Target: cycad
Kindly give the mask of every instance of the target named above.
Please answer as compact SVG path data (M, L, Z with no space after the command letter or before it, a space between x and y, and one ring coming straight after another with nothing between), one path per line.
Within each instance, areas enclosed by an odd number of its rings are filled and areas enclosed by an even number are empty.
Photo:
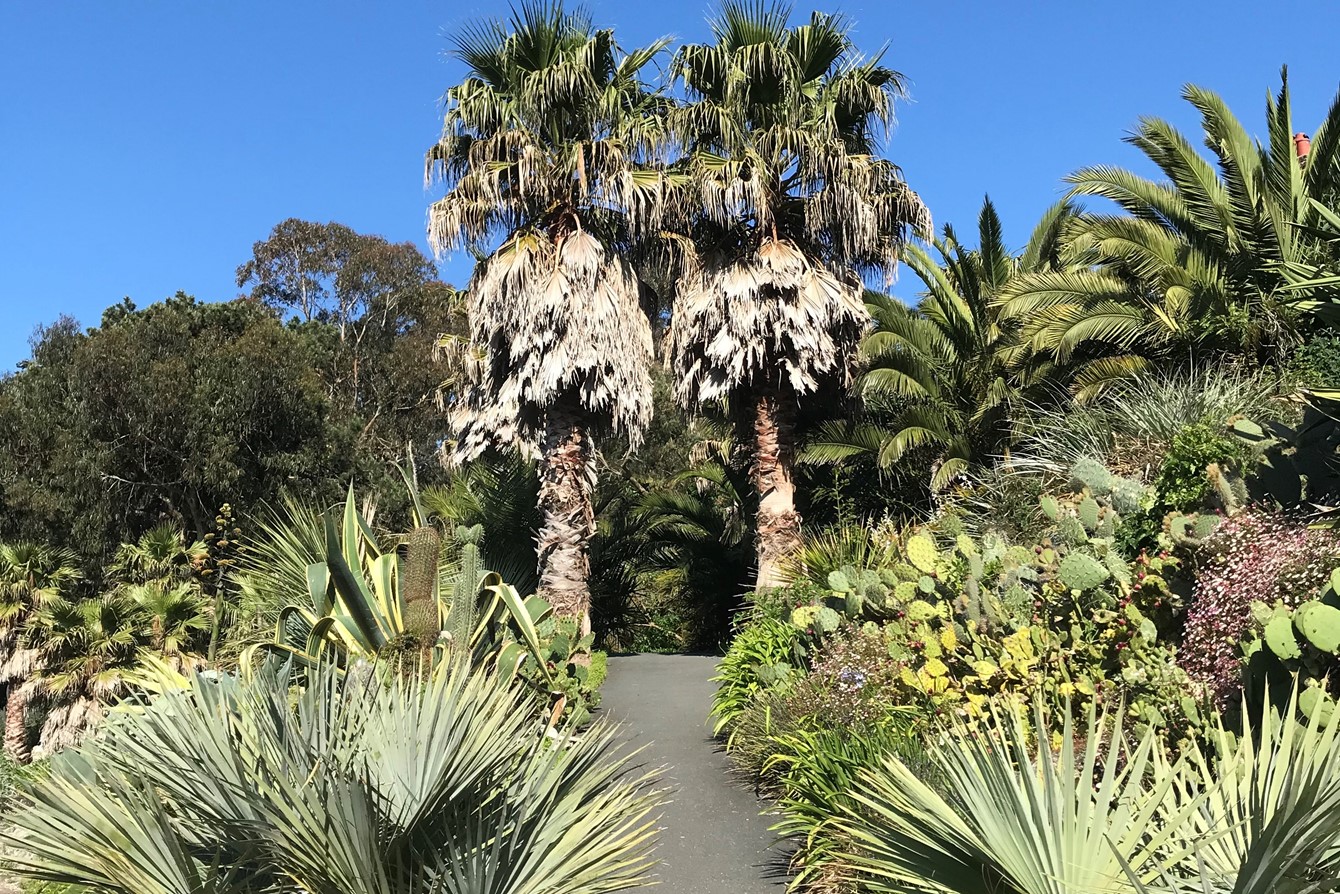
M491 677L452 664L427 681L319 675L295 700L286 675L272 671L246 678L201 678L115 717L100 736L55 762L50 777L22 796L6 838L24 877L117 894L269 893L274 894L528 894L596 894L636 887L646 879L659 797L627 763L609 752L615 735L605 724L556 746L546 739L516 690Z
M795 422L798 402L827 381L844 377L866 321L862 275L892 272L909 229L927 230L930 216L892 163L876 155L881 132L892 122L894 100L903 93L902 75L857 53L844 20L816 12L806 24L790 28L788 5L727 0L711 25L716 42L682 47L671 68L689 100L671 114L673 129L684 148L673 206L682 213L681 269L668 346L683 405L730 403L752 430L754 486L759 496L757 535L758 587L775 584L778 562L800 542L800 520L794 506Z
M835 462L860 453L873 454L882 468L897 464L911 451L922 449L934 457L931 485L939 490L975 463L985 462L1009 444L1011 411L1022 399L1043 400L1054 367L1019 342L1017 321L1003 319L996 298L1021 276L1068 268L1061 241L1076 212L1067 202L1058 203L1044 214L1023 251L1016 256L1007 249L998 215L988 198L979 214L977 249L965 248L949 226L933 244L939 260L918 245L907 246L905 261L926 287L915 309L888 295L868 291L866 301L875 325L860 345L865 367L856 385L869 410L865 420L831 423L823 427L806 448L807 461Z
M514 10L510 23L489 22L464 31L454 42L453 55L469 67L467 79L447 91L444 135L427 157L428 175L445 183L448 192L429 211L429 239L438 252L466 249L492 253L478 263L467 296L471 335L459 354L466 371L450 401L454 457L467 460L494 444L517 445L540 456L540 505L545 517L539 539L540 591L561 615L589 618L589 542L593 532L593 434L607 428L637 444L651 414L651 332L629 253L657 225L663 196L661 175L643 168L664 143L658 127L665 101L643 83L643 70L666 45L663 41L622 53L609 30L595 30L585 9L566 9L561 1L533 0Z
M1309 155L1300 160L1294 139L1290 96L1286 77L1278 95L1269 97L1266 110L1267 143L1257 143L1216 93L1188 85L1182 95L1198 110L1210 159L1206 159L1169 122L1146 118L1127 141L1143 152L1168 179L1158 182L1112 166L1089 167L1070 176L1073 196L1098 196L1115 202L1125 214L1086 214L1076 229L1075 249L1090 252L1096 265L1089 269L1040 273L1012 285L1005 296L1007 316L1023 320L1025 335L1033 348L1050 352L1059 363L1079 362L1076 381L1080 395L1096 392L1115 376L1141 369L1151 360L1226 351L1259 359L1277 359L1296 342L1300 314L1295 295L1286 288L1285 270L1315 258L1318 240L1309 232L1319 219L1314 201L1334 198L1340 159L1340 95L1313 137Z

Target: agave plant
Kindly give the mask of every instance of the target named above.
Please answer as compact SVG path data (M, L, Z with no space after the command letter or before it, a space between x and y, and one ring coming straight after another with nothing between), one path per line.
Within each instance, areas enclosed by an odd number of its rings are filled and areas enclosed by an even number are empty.
M5 838L15 857L12 870L26 878L114 894L411 894L450 891L466 894L596 894L636 887L646 879L660 795L612 749L614 729L600 724L555 748L523 705L524 696L499 679L452 663L427 679L394 677L385 686L376 674L340 676L324 670L294 700L286 675L273 666L251 677L196 678L113 718L99 737L55 759L50 776L21 795Z
M339 666L393 655L429 666L452 654L473 661L497 661L514 670L527 657L542 654L537 625L551 613L547 603L535 596L525 600L496 574L486 574L480 564L478 542L483 533L478 529L457 528L456 538L463 543L462 560L456 574L447 580L440 573L441 537L434 528L421 525L405 537L403 560L396 550L383 550L368 520L358 510L352 488L339 512L332 509L323 515L324 557L304 567L306 600L287 605L278 612L273 641L261 643L249 650L245 664L249 666L257 653L281 654L307 669L332 661ZM550 684L544 661L535 663Z

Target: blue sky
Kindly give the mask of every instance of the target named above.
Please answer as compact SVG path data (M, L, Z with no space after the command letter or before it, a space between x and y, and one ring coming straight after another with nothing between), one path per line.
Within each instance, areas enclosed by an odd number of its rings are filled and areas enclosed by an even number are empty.
M306 0L108 0L52 3L0 0L0 370L26 357L33 328L66 313L94 326L103 308L129 295L141 306L182 290L213 301L237 294L232 271L275 223L290 216L332 221L424 246L425 209L433 196L422 185L422 155L439 132L438 98L461 70L443 56L444 35L473 18L505 13L503 1L465 2ZM1139 168L1139 155L1119 141L1141 115L1160 115L1190 130L1196 123L1178 92L1187 80L1217 89L1251 128L1261 128L1263 102L1283 63L1289 63L1297 129L1312 131L1340 83L1333 40L1340 31L1340 3L1190 2L950 2L902 4L847 0L834 7L856 21L856 40L870 51L888 44L886 62L908 75L912 94L887 149L937 217L968 235L985 192L998 204L1010 243L1021 244L1040 212L1063 193L1062 176L1079 166L1104 162ZM705 40L708 3L593 1L594 16L629 45L664 35ZM470 264L461 258L443 261L443 277L464 285ZM894 288L905 299L915 294L910 276Z

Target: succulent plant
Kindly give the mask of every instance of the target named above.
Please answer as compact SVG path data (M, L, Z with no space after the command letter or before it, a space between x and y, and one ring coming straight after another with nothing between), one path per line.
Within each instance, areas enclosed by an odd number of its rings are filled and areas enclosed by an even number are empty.
M1110 578L1110 572L1106 567L1091 556L1081 553L1072 553L1062 559L1057 570L1059 580L1068 588L1081 591L1096 588Z
M1078 518L1088 532L1094 532L1098 529L1103 509L1095 498L1091 496L1087 496L1077 505L1076 510Z
M1302 636L1313 648L1326 653L1336 653L1340 648L1340 609L1316 600L1303 603L1294 613L1294 625Z
M906 544L906 552L909 562L923 573L928 574L935 571L939 560L939 552L934 540L928 535L921 532L909 538Z
M1058 500L1053 496L1049 494L1041 496L1040 506L1045 516L1054 521L1058 519L1060 512L1060 508Z

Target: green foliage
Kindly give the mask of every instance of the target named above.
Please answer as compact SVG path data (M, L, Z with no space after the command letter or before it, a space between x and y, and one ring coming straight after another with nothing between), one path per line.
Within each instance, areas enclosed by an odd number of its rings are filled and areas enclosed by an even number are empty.
M1267 710L1254 715L1240 737L1217 725L1210 734L1210 751L1193 746L1178 759L1150 733L1126 742L1118 717L1089 713L1084 724L1054 723L1039 709L1029 719L1019 710L993 712L985 726L957 725L936 740L931 755L945 782L941 792L929 788L902 761L890 756L878 769L862 771L834 826L844 839L837 861L875 891L928 890L977 893L1001 888L1017 892L1180 891L1298 892L1322 890L1332 882L1337 868L1335 811L1340 804L1340 750L1335 719L1300 726Z
M50 776L23 795L6 836L15 871L28 878L129 894L235 890L380 892L392 878L400 891L529 889L589 894L639 885L651 863L655 809L662 800L624 758L611 756L615 732L600 724L576 738L564 727L556 748L526 706L527 696L495 677L451 664L425 680L398 678L383 686L374 676L315 675L310 686L294 694L285 675L267 671L247 678L200 678L123 714L78 752L55 761Z
M1222 474L1218 469L1242 470L1246 465L1248 452L1242 443L1208 425L1187 426L1174 437L1157 475L1155 485L1160 501L1172 510L1188 511L1203 507L1215 491L1209 470L1213 465L1216 479Z
M1241 644L1246 664L1244 673L1245 689L1249 700L1282 709L1296 696L1298 708L1309 718L1325 722L1336 711L1340 685L1340 606L1340 592L1335 588L1340 581L1340 570L1336 570L1318 598L1304 600L1291 609L1280 601L1272 605L1257 600L1252 607L1253 627Z
M804 843L793 861L793 889L835 881L842 874L836 855L840 837L832 829L844 807L854 806L850 790L863 771L879 767L886 758L895 754L901 762L929 775L931 768L919 736L891 722L864 729L840 728L798 729L772 736L775 749L764 769L777 774L777 808L783 818L772 828L778 835Z
M719 734L731 728L763 692L787 684L796 669L794 649L799 637L799 629L789 622L765 617L753 621L742 627L723 658L713 679L719 685L713 700L712 715L715 719L714 732Z

